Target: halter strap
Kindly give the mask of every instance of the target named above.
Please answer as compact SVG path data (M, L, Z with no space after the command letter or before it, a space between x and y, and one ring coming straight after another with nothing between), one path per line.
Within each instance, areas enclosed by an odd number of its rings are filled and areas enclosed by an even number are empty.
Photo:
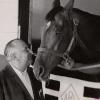
M68 58L66 56L70 55L66 52L67 53L59 53L56 51L55 51L48 49L40 47L39 49L38 47L38 52L49 52L55 55L56 56L60 57L64 59Z
M66 52L70 52L71 49L73 44L74 44L75 39L76 37L77 31L77 27L79 23L79 20L76 18L73 19L74 27L73 36L67 49Z

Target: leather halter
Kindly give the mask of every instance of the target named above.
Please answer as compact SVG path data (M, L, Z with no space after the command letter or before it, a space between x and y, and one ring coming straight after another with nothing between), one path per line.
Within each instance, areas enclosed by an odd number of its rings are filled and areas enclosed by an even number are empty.
M59 53L56 51L51 50L46 48L39 47L38 50L38 52L49 52L55 55L56 56L60 57L67 61L69 64L71 59L72 60L70 56L69 55L70 49L71 51L72 46L74 43L75 39L77 35L77 27L79 23L79 20L75 18L74 17L73 22L74 26L73 35L71 40L66 51L63 53Z

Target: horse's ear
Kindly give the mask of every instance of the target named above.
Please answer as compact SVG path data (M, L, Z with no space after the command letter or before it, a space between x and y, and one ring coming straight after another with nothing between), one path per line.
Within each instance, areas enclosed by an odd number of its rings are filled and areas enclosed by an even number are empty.
M69 0L67 4L66 4L64 8L65 8L65 13L67 16L71 14L69 13L72 13L73 6L74 4L74 0Z
M53 8L61 6L60 5L60 0L54 0L53 5L52 4Z

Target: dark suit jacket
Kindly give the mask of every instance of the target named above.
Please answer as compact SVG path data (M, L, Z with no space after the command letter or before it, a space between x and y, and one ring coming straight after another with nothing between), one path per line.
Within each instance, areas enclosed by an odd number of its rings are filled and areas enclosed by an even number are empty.
M20 79L15 72L11 67L10 65L6 66L0 73L0 100L32 100L32 99L29 93L22 82L21 81ZM43 100L43 96L41 91L40 93L41 87L41 83L35 79L34 75L32 71L32 69L31 71L29 67L28 69L28 73L30 78L33 91L34 96L34 100Z

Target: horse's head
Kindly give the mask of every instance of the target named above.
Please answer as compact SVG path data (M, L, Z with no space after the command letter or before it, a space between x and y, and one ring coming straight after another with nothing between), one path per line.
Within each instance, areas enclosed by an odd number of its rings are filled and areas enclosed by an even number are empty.
M60 5L60 1L59 0L55 0L53 4L53 9L47 14L46 19L46 24L43 29L41 36L41 40L40 49L39 47L37 55L34 65L34 73L37 79L44 80L48 79L48 77L50 74L50 73L54 67L58 65L62 61L62 57L60 57L60 54L63 54L66 50L67 49L70 42L73 34L72 29L73 31L73 23L72 18L71 14L72 16L72 11L74 0L69 0L69 1L65 7L63 7Z

